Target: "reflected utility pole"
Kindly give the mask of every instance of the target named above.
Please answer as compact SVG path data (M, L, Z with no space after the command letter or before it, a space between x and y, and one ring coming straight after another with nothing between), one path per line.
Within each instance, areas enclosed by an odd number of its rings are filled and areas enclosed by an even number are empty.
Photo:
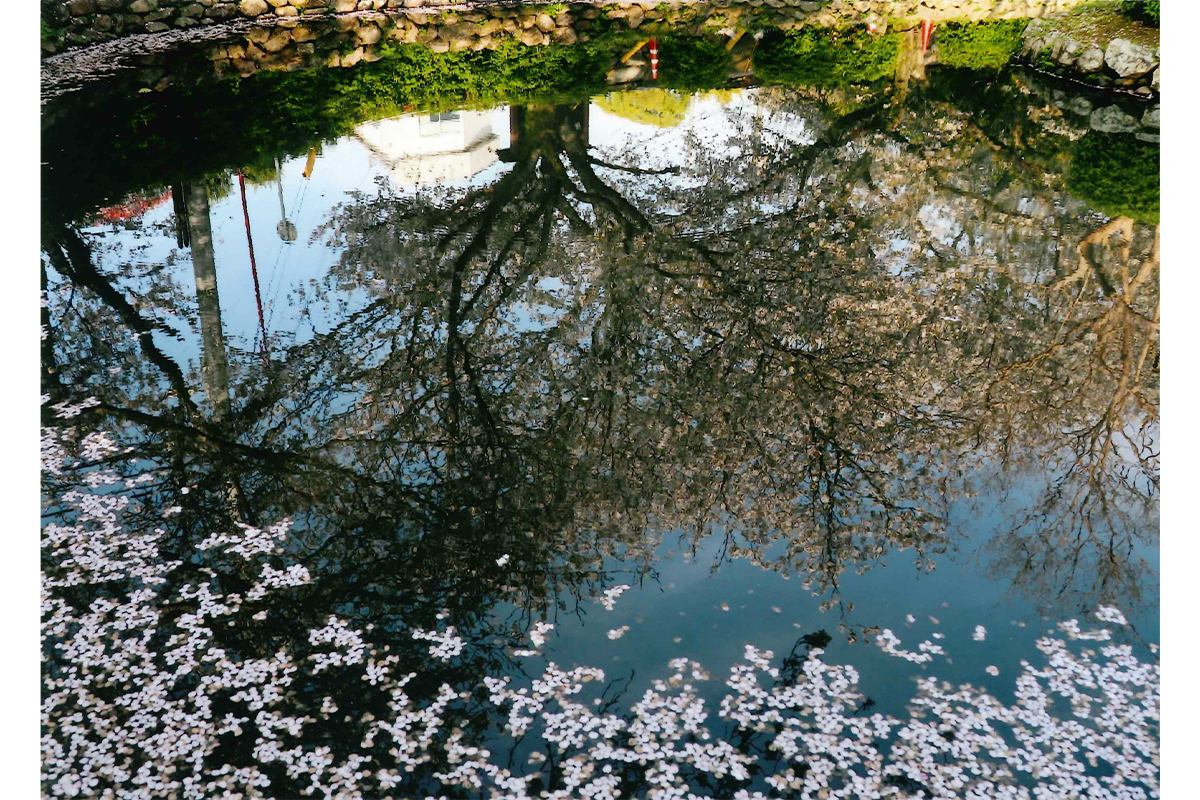
M182 185L189 230L202 337L202 379L206 393L213 407L214 419L218 422L228 416L231 410L228 362L221 318L207 187L203 182Z
M260 329L262 337L262 358L264 367L268 366L267 337L261 295L252 236L246 193L244 175L239 168L238 179L250 262Z
M288 243L295 241L298 236L298 231L295 225L287 219L283 192L280 160L277 156L274 160L275 168L281 219L277 226L277 232L283 242Z

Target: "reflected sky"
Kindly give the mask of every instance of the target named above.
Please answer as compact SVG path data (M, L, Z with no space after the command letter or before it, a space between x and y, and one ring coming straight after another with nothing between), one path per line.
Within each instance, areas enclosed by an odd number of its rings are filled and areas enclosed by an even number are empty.
M918 675L978 684L1010 703L1013 678L1056 622L1118 603L1130 622L1115 635L1146 658L1158 635L1157 225L1103 214L1066 186L1072 144L1088 131L1025 133L1028 151L997 147L965 99L912 95L899 111L884 101L848 110L777 86L692 96L677 123L664 127L605 110L605 99L405 115L362 123L354 132L278 159L274 174L240 174L236 163L200 182L164 181L171 198L115 223L113 207L44 229L43 393L48 404L99 400L70 422L46 413L71 446L102 432L133 500L126 512L130 530L156 530L164 559L187 564L168 584L189 586L205 568L224 591L246 592L255 579L235 558L192 552L219 532L293 521L271 557L303 565L311 581L293 585L223 647L247 659L303 644L329 613L343 616L412 651L412 631L454 625L468 645L455 681L592 664L637 695L682 655L724 674L751 645L783 655L819 640L830 663L853 663L879 713L903 715ZM91 466L46 474L46 525L70 524ZM944 643L950 654L920 665L889 656L876 637L887 628L910 647ZM555 625L536 655L520 655L537 620ZM313 687L294 702L311 711L327 686ZM716 705L727 687L716 680L699 691ZM610 611L603 590L629 584Z

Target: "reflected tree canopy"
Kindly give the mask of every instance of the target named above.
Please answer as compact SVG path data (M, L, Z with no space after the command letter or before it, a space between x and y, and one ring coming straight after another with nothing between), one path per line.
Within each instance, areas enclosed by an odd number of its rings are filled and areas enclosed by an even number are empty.
M106 241L80 224L49 220L44 230L43 389L52 469L44 481L45 520L53 527L104 517L79 503L78 488L104 468L122 491L119 512L129 535L104 554L117 560L152 541L163 563L178 562L155 593L194 599L156 607L163 636L182 637L212 610L202 591L238 597L238 624L212 624L211 640L236 663L286 649L298 662L319 651L329 614L373 633L371 656L418 675L404 691L432 697L443 682L459 691L441 728L478 741L490 735L481 678L522 672L518 652L532 624L577 613L612 586L654 580L659 545L677 539L692 552L710 536L725 540L718 561L741 558L800 581L862 634L841 579L911 550L918 570L932 570L959 539L962 513L979 493L1006 498L1003 518L980 556L984 571L1051 614L1155 601L1154 575L1136 549L1158 537L1158 226L1098 214L1066 191L1063 158L1028 115L996 137L998 107L951 102L936 86L898 101L882 92L848 103L783 88L759 90L754 106L714 105L720 125L687 129L669 154L593 146L589 103L512 106L508 144L494 179L460 186L361 189L331 210L316 236L340 256L306 301L336 312L334 324L307 337L274 334L264 359L224 338L205 184L178 187L187 219L194 287L178 282L167 265L115 274L98 266ZM358 692L331 669L291 684L287 702L315 720L329 749L377 747L365 721L390 715L387 693ZM270 581L238 552L204 544L223 532L273 530ZM411 632L437 629L447 617L468 643L446 664ZM60 591L79 614L124 585L119 577ZM241 765L263 760L250 739L224 736L210 762ZM163 341L193 338L200 346L196 364L168 357ZM305 786L303 774L279 764L266 768L275 786ZM43 569L67 582L79 564L50 552ZM437 759L404 792L437 790ZM212 719L235 713L234 686L212 702ZM549 764L544 787L563 788L570 770ZM701 788L730 795L744 784L730 776ZM170 690L181 695L204 680L203 670ZM292 564L311 580L290 582Z

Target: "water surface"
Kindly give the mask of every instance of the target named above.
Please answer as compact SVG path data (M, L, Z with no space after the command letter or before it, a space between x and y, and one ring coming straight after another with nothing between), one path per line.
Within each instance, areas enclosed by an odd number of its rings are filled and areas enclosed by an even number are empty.
M919 678L974 686L1007 705L1029 696L1016 677L1064 632L1056 623L1123 611L1111 643L1156 666L1158 631L1158 287L1157 144L1091 129L1057 88L1015 68L974 72L945 66L846 86L740 77L691 88L681 82L440 101L404 111L403 90L368 113L360 95L394 60L337 69L210 80L204 63L176 54L171 74L206 76L145 93L127 72L48 101L44 116L43 335L45 612L44 775L48 794L98 796L107 786L199 797L236 789L252 796L482 796L487 790L652 793L675 782L705 797L764 791L805 795L826 759L810 740L793 762L763 745L771 720L737 725L719 712L731 669L767 655L761 681L800 686L815 664L854 665L860 697L829 706L908 719ZM677 776L648 741L710 741L646 698L684 685L707 705L712 738L753 761L744 773L680 755ZM502 677L534 694L547 664L603 669L561 721L530 712L530 731L495 700ZM653 722L627 732L642 758L609 760L553 732L600 712ZM898 796L961 796L938 767L895 748L876 785ZM1076 780L1153 787L1115 755ZM1026 787L1059 781L1054 759L986 779ZM827 785L852 797L864 789L842 776ZM829 769L873 770L842 753ZM301 99L289 93L301 79L318 87Z

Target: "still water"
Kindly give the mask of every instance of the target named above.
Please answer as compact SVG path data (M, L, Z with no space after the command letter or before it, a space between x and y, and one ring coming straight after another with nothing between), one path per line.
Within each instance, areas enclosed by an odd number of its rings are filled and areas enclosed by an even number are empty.
M1158 500L1158 176L1155 138L1094 131L1060 88L1013 67L976 72L948 67L859 87L738 79L505 96L464 95L410 108L346 103L396 60L332 69L143 85L210 69L186 50L151 67L85 81L45 103L43 142L43 786L48 795L109 797L844 796L1026 796L1035 785L1064 797L1148 796L1157 785ZM318 86L297 99L296 79Z

